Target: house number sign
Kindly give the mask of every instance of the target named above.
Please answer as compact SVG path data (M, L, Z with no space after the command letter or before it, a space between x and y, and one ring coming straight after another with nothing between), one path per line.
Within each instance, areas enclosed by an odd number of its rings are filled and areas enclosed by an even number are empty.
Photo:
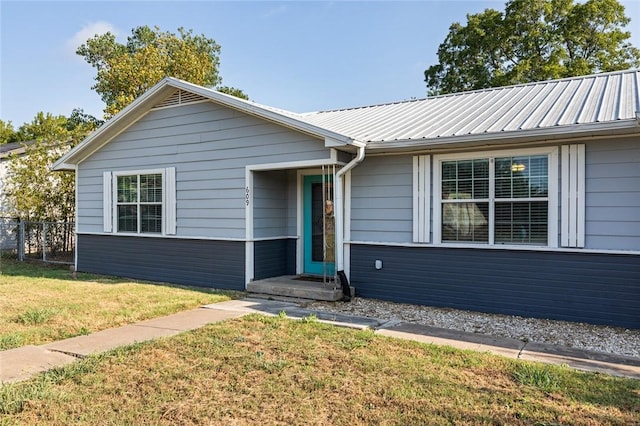
M246 206L249 206L250 200L250 191L249 187L246 187L245 194L245 200Z

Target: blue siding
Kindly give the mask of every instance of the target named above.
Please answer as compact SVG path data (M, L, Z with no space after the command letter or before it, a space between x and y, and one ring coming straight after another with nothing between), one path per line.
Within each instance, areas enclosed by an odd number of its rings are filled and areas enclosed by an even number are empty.
M245 169L247 165L294 161L321 160L331 163L330 152L324 145L324 141L211 102L205 102L160 109L151 111L81 163L78 169L78 231L86 233L103 233L103 196L102 175L104 171L140 170L169 167L176 167L177 209L177 236L191 238L227 238L242 239L245 235ZM281 230L275 230L268 221L256 231L263 236L285 236L283 224L276 221L274 225ZM276 199L281 203L286 197L285 187ZM267 182L267 189L274 187Z
M296 240L291 238L289 239L284 239L261 241L254 242L254 279L257 280L286 275L294 275L296 271Z
M404 247L351 245L351 281L360 296L400 302L504 314L611 325L632 328L640 328L640 256L631 255L522 251L426 247ZM374 263L377 258L383 260L383 269L375 270Z
M244 290L245 258L245 242L131 237L121 237L79 234L77 238L78 244L78 271L112 275L138 279L214 288Z

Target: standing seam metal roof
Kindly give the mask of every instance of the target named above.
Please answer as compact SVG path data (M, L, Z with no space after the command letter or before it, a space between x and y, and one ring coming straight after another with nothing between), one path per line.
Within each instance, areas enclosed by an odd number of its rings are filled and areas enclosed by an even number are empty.
M298 115L302 120L355 139L367 142L377 142L432 139L539 129L586 124L602 123L636 119L636 113L640 111L640 70L622 71L503 87L431 97L424 99L338 110L316 112Z

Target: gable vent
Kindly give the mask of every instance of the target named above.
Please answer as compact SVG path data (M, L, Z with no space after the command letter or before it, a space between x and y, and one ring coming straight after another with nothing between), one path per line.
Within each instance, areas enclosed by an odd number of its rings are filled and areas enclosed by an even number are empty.
M161 102L155 105L153 108L159 108L171 106L175 106L185 104L203 101L207 101L207 98L194 93L182 90L178 90Z

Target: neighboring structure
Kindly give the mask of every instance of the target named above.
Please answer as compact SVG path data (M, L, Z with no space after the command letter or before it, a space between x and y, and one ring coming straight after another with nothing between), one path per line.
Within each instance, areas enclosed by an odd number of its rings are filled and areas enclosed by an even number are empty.
M6 193L6 181L8 174L8 163L13 156L22 156L25 152L25 146L34 142L30 141L28 142L13 142L4 144L0 144L0 250L16 250L17 246L17 242L15 234L16 221L11 216Z
M5 186L8 173L8 163L13 156L20 156L24 154L25 150L25 142L10 142L12 143L0 144L0 217L6 217L8 214L8 210Z
M57 162L55 169L77 171L77 270L221 288L243 289L252 280L291 274L324 274L343 269L361 296L395 301L640 328L640 71L634 70L491 89L367 107L303 114L296 114L249 102L175 79L165 78Z

